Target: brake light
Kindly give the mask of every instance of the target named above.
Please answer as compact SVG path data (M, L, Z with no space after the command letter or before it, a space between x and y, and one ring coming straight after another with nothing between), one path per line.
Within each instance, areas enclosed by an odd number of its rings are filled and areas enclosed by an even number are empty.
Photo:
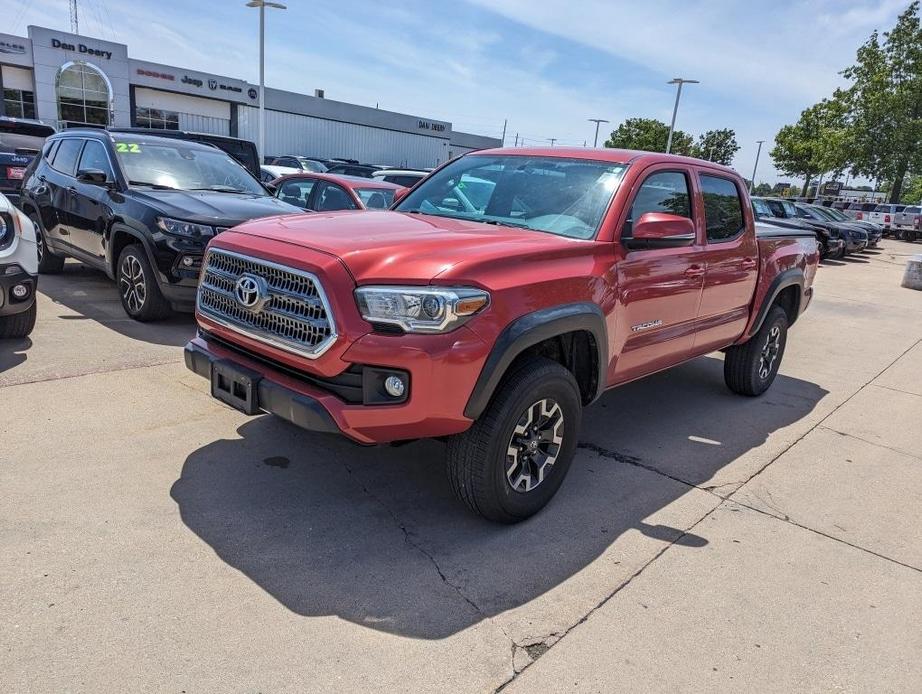
M25 168L21 167L14 167L10 166L6 168L6 178L10 180L22 180L24 177Z
M891 219L890 215L888 214L884 216L884 222L886 223L890 223Z
M914 220L914 224L916 228L918 228L922 227L922 217L918 216L916 216Z
M856 219L858 220L862 220L863 218L863 213L859 211L859 212L856 213Z

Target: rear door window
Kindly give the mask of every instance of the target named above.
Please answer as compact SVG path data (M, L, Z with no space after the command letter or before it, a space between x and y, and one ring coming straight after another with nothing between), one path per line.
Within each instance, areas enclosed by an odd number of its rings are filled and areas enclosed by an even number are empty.
M729 240L737 236L745 227L743 212L743 205L736 184L731 180L711 175L701 174L700 179L704 205L707 238L709 242L721 242Z
M75 138L67 138L62 140L55 154L52 163L52 167L59 172L69 175L74 175L75 168L84 140Z

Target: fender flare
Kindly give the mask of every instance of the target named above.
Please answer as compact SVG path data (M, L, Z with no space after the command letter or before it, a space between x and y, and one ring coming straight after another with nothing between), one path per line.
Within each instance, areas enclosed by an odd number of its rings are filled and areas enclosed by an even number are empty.
M523 315L506 326L497 338L484 364L464 411L466 417L476 419L484 412L507 370L514 360L528 348L553 337L576 331L587 331L594 337L597 361L596 387L590 401L595 400L604 391L608 366L608 341L604 314L595 303L581 302L546 308Z
M155 258L150 242L143 233L131 227L119 222L115 222L110 225L106 241L106 269L111 279L114 279L117 273L115 265L118 261L118 257L114 256L112 252L114 240L121 234L125 234L135 239L144 249L149 262L154 270L154 274L158 284L162 284L162 279L156 265Z
M790 322L793 324L800 312L800 308L803 302L805 279L803 270L799 268L791 268L782 272L773 280L765 294L752 325L747 333L749 339L759 331L768 313L781 291L791 286L798 286L799 290L797 303L794 314L794 319Z

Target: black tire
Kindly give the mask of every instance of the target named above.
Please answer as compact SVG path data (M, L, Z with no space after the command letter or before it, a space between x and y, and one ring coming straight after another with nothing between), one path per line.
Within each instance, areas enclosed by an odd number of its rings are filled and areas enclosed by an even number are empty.
M121 252L116 269L116 280L120 298L124 309L131 318L143 322L160 320L170 315L172 311L169 303L162 295L153 270L142 247L136 244L127 245Z
M47 245L43 228L36 213L30 213L28 216L33 225L35 231L39 273L44 274L56 274L62 272L65 261L65 258L53 254Z
M474 512L491 521L503 523L516 523L529 517L544 507L558 490L569 469L577 444L582 413L580 390L572 374L558 363L546 358L532 358L522 362L504 378L487 409L468 431L449 438L447 449L447 471L453 491ZM536 427L542 430L537 439L529 426L521 426L525 420L538 423ZM514 458L508 452L514 448L518 449Z
M34 300L31 306L27 311L7 316L0 317L0 339L8 339L23 338L29 335L32 331L36 322L37 310L36 302Z
M911 243L916 241L918 236L918 232L914 229L909 229L904 232L904 240Z
M724 374L726 385L735 393L748 396L759 396L770 387L776 376L785 350L788 325L787 315L781 307L775 306L770 310L758 332L746 343L731 347L726 351L724 365Z
M821 260L829 258L829 248L827 240L824 238L819 239L819 246L820 258Z

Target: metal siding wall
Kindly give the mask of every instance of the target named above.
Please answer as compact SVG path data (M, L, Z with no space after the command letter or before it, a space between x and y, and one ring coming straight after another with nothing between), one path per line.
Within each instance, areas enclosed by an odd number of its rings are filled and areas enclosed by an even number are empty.
M448 156L448 139L418 135L276 111L266 110L266 152L260 155L298 154L325 157L353 158L368 163L415 167L431 167L443 162ZM239 137L258 142L258 108L239 106Z
M226 119L185 113L179 113L179 126L181 130L222 135L230 135L230 120Z

